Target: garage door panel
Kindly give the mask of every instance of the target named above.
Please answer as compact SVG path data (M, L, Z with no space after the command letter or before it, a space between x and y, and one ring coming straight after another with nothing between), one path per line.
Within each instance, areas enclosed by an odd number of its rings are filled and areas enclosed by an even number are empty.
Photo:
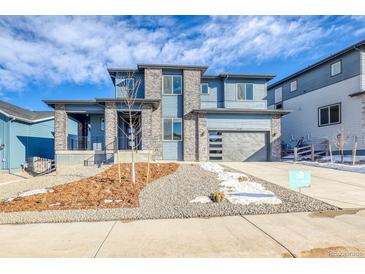
M268 161L268 144L267 140L268 136L267 132L244 132L222 131L221 135L222 139L221 158L214 158L211 156L217 156L215 148L213 145L214 143L210 141L210 155L212 160L235 161Z

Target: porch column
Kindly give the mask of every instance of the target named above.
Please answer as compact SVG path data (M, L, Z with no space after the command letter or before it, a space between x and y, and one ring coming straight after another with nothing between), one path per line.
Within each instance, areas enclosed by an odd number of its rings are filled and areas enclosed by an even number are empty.
M59 104L55 105L55 117L54 122L55 142L55 151L62 151L67 150L68 124L67 126L68 118L64 104Z
M271 160L274 161L279 161L281 158L281 115L276 114L272 116L271 135Z
M142 138L142 150L152 150L153 148L152 128L152 107L150 106L143 106L142 113L141 121L142 125L142 134L141 132Z
M105 117L104 115L105 123L105 147L106 153L113 153L117 148L117 139L116 141L117 133L117 119L116 106L114 102L106 102L105 105Z
M151 118L150 123L151 131L151 135L147 136L142 131L142 137L144 134L145 138L149 138L149 144L151 149L153 149L153 159L157 160L161 160L163 156L163 152L162 149L163 145L162 138L162 108L160 103L157 108L153 110L151 108ZM157 69L145 68L145 99L162 99L162 69ZM142 120L143 118L143 114L142 112ZM145 124L146 126L146 120Z
M183 73L183 138L183 153L185 161L194 161L199 159L199 155L198 132L198 117L191 112L194 109L200 109L200 93L201 71L197 70L184 70Z

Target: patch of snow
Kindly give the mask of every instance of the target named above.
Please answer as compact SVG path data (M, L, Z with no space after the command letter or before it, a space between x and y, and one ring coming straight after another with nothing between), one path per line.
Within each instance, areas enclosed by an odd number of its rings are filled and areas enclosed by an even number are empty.
M344 158L344 162L348 163L352 163L353 161L353 156L351 155L345 155ZM332 158L333 162L336 162L341 163L341 156L339 155L333 155ZM365 156L356 156L356 161L365 161ZM322 159L320 160L325 161L330 161L331 159L331 157L329 156L324 156L320 158Z
M105 198L104 203L112 203L113 201L114 200L106 199Z
M36 189L23 192L18 194L18 197L25 197L34 195L38 194L42 194L47 193L55 191L54 190L50 188L43 188L41 189Z
M210 172L219 173L223 172L223 167L222 167L218 164L209 162L205 162L205 163L200 164L200 167L205 170Z
M212 202L210 198L207 196L199 196L194 199L189 202L191 203L210 203Z
M4 201L6 202L10 202L14 200L16 198L13 197L11 198L9 198Z
M327 168L345 171L356 172L361 173L365 173L365 164L358 165L352 165L336 163L332 163L328 162L325 163L321 162L317 162L304 161L300 162L300 163L311 166Z
M233 172L225 172L222 166L218 164L214 163L201 163L201 168L208 171L216 173L218 176L218 180L222 181L220 182L220 191L224 192L226 198L230 203L235 204L241 204L246 205L251 203L258 204L280 204L281 200L276 197L274 193L270 191L265 189L261 184L254 182L250 181L246 181L240 182L240 177L244 177L248 178L245 174L241 173ZM199 197L205 197L204 195Z

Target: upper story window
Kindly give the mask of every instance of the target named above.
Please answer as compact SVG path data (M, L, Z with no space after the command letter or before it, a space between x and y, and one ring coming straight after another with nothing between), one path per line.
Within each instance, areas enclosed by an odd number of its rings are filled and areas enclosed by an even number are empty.
M253 100L253 84L246 83L238 83L236 86L236 94L237 100Z
M178 141L182 140L182 119L180 118L164 118L163 121L163 137L164 141Z
M133 95L135 86L135 82L134 78L125 78L120 80L119 86L121 87L122 93L123 94L128 94L129 98L130 97Z
M282 100L282 87L280 87L274 90L274 102L277 103L281 102Z
M334 76L340 74L342 71L342 61L340 61L342 60L338 61L334 63L331 64L331 76Z
M182 94L182 76L180 75L164 75L163 78L163 94L166 95L178 95Z
M201 94L209 94L209 87L207 83L202 83L201 86Z
M342 123L341 122L341 105L342 104L338 103L336 104L330 105L318 108L318 125L321 126L325 126Z
M291 82L290 85L290 92L293 92L297 90L297 85L298 87L297 82L297 80L295 80Z

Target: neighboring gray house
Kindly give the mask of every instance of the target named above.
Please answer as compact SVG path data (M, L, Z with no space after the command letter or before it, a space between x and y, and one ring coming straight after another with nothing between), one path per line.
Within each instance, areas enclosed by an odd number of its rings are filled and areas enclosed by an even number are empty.
M281 154L280 139L280 117L288 112L280 110L268 110L266 101L267 93L267 82L275 76L269 75L223 74L217 75L204 75L207 67L199 66L161 65L139 64L136 69L108 69L115 88L115 98L97 98L93 100L43 100L46 104L55 109L55 149L57 165L82 164L85 160L97 162L114 158L114 153L130 149L128 139L123 136L120 131L128 132L127 126L119 116L125 108L119 83L126 73L131 72L141 80L135 107L135 115L142 123L142 132L137 136L141 143L138 147L138 155L142 155L147 151L153 151L153 158L159 160L205 161L210 160L233 161L267 161L280 159ZM68 136L67 116L78 120L78 135L76 139L70 140Z
M305 142L318 144L327 139L332 143L336 135L342 131L350 136L346 146L347 153L351 153L356 138L360 155L365 153L365 40L349 47L291 75L273 84L268 87L268 103L270 109L282 109L292 111L282 121L282 139L284 143L294 144L304 136Z

